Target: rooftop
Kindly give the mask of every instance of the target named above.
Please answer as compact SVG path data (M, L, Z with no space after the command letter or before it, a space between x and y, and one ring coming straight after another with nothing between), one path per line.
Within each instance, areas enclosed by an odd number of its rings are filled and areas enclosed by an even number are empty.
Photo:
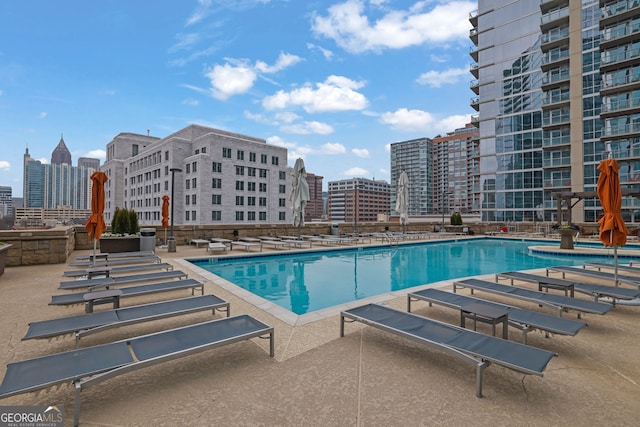
M475 368L439 351L360 324L347 324L345 338L339 338L339 314L293 327L210 281L205 285L205 293L212 293L231 302L231 315L247 313L276 328L275 358L268 357L268 341L255 339L216 349L119 376L82 392L81 425L227 425L302 426L428 425L531 426L568 425L636 425L640 415L640 362L638 356L640 307L618 305L605 316L582 315L589 324L574 337L554 336L547 338L539 332L529 333L528 344L558 353L549 364L543 378L521 374L493 364L484 372L484 398L475 398ZM21 341L29 322L83 313L81 305L65 309L48 305L51 295L64 292L56 288L68 266L63 264L7 268L0 280L3 322L0 326L0 374L3 378L8 363L73 349L75 340L69 337L49 342L42 340ZM84 338L80 346L85 347L210 319L212 314L202 313L116 329ZM67 386L35 394L23 394L0 401L1 405L64 405L65 420L72 420L74 391ZM158 252L162 259L189 273L189 278L200 278L181 258L206 256L206 248L179 246L176 253ZM413 312L457 325L459 312L417 302ZM385 303L406 311L406 297L394 293ZM543 308L481 294L479 297L552 313ZM154 301L160 297L140 297L125 301L122 306ZM187 291L165 294L162 299L189 296ZM510 340L521 342L521 332L510 329ZM450 281L433 285L451 290ZM479 331L489 333L489 326L478 324ZM563 315L575 319L575 311ZM245 252L233 250L234 256ZM89 252L77 251L74 256Z

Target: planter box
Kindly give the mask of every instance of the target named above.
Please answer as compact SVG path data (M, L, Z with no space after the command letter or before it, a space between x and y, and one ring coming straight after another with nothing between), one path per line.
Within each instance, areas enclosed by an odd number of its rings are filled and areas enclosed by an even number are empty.
M0 277L4 272L7 260L9 249L13 246L10 244L3 244L5 245L0 245Z
M574 238L577 234L577 230L569 229L561 229L557 231L561 237L561 242L560 249L574 249L574 241L573 243Z
M130 237L107 237L99 239L100 245L100 252L103 253L132 252L140 251L140 236L132 236Z

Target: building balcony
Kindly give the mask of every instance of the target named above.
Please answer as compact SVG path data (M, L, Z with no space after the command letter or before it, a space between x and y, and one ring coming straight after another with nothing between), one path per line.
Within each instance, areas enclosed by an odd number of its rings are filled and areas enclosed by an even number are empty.
M551 115L544 115L543 118L543 124L542 122L543 127L556 127L568 125L570 121L570 115L567 111L566 113Z
M636 47L629 50L614 49L608 50L601 51L600 69L602 73L610 70L628 67L635 65L640 64L640 48Z
M480 102L479 97L475 97L470 99L470 105L475 111L479 111L479 104Z
M550 189L554 189L571 188L571 179L544 179L543 181L544 189L548 190Z
M615 98L611 99L604 98L601 113L601 117L606 118L621 115L628 115L635 114L640 112L640 98L628 99L619 99Z
M550 71L544 74L542 78L542 90L547 91L551 89L559 86L564 83L568 83L570 78L569 73L568 67L563 69L559 72L555 72L551 73Z
M555 159L543 159L543 167L546 168L564 168L570 166L571 162L571 159L567 157L563 157L565 158Z
M553 9L549 12L545 13L541 16L540 25L541 30L544 31L549 28L556 26L560 26L569 23L569 7L564 7L560 9Z
M473 124L475 126L479 125L479 120L480 122L479 115L473 115L469 118L471 119L471 124Z
M569 34L568 27L563 27L562 31L555 31L547 32L542 35L540 48L544 54L545 53L554 48L564 45L568 45Z
M560 68L561 65L566 63L568 67L569 57L569 49L565 49L561 51L555 51L544 54L542 59L541 66L542 71L546 71L552 68Z
M477 63L478 59L478 49L476 45L472 45L471 47L470 45L469 53L472 59Z
M571 145L570 136L568 135L563 135L559 137L549 138L543 138L543 148L545 148L567 146Z
M474 63L470 64L470 73L477 79L478 79L479 73L479 68L477 63Z
M473 44L477 46L478 40L478 31L477 27L473 27L470 31L469 33L469 37Z
M569 0L540 0L540 8L543 13L545 13L550 10L553 9L558 9L563 6L568 6L569 2Z
M477 9L475 10L470 12L469 15L469 20L471 24L473 27L477 27L478 23L478 11Z
M605 6L601 0L601 9L600 28L606 28L616 22L621 22L631 18L637 13L639 4L636 0L628 0L626 1L622 0L606 5Z
M619 138L623 137L640 136L640 123L629 123L631 124L618 125L614 126L610 125L605 125L602 136L601 135L601 140L611 139L612 137Z
M470 89L477 95L479 95L479 85L478 80L472 80L470 83Z
M633 75L614 76L610 74L603 74L602 79L600 93L603 97L611 94L623 92L630 92L640 88L640 75L632 74Z
M548 94L543 98L542 107L543 109L552 107L555 108L559 108L563 106L568 106L570 102L570 94L568 90L559 94L552 95Z

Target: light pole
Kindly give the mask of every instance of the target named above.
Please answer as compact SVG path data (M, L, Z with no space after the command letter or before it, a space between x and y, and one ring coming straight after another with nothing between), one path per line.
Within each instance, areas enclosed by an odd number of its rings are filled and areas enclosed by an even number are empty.
M171 176L171 207L170 236L167 242L168 252L176 252L176 243L174 235L174 211L175 199L174 195L175 181L175 173L177 172L179 173L183 171L179 168L170 168Z

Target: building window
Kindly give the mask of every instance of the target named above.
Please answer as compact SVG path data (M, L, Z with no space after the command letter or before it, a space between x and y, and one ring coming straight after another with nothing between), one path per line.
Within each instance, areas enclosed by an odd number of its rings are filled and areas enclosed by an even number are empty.
M286 218L286 213L284 212L279 212L279 219L280 221L284 221Z
M276 156L272 156L272 162L271 160L272 165L276 165L275 166L279 165L279 158Z
M237 160L244 160L244 151L242 150L237 150Z
M236 190L240 191L244 191L244 181L236 181Z
M185 211L185 220L188 221L190 220L190 211Z
M192 172L195 173L197 172L197 162L193 162L192 165Z
M267 178L267 170L265 169L261 169L260 168L259 173L260 178Z
M250 152L249 155L249 161L254 162L256 162L256 153L252 152Z
M279 179L282 180L286 180L286 172L284 171L279 171Z
M215 205L221 205L221 200L222 198L220 194L213 194L212 197L212 204Z
M165 151L165 153L164 160L167 161L169 160L169 151Z
M197 195L192 193L191 198L192 205L196 205Z
M212 221L221 221L221 211L212 211L212 218L211 216Z
M279 193L282 194L286 193L286 185L281 185L283 184L279 185Z
M254 211L251 211L247 212L247 220L251 221L255 221L256 217L255 213Z
M139 151L139 146L136 144L132 144L132 156L134 156L138 155Z
M188 189L186 190L190 189L190 181L191 180L187 179L185 181L185 189Z
M185 198L185 204L188 205L190 204L190 195L186 195Z
M247 170L247 175L255 177L256 175L256 168L252 167L248 167Z
M244 205L244 196L236 196L236 206L240 206Z
M267 184L265 183L259 183L259 192L267 192Z
M247 199L247 205L251 206L255 206L256 204L256 197L252 196L248 196Z
M222 188L222 184L221 181L223 181L219 178L212 178L212 188L217 189L218 189Z
M284 198L280 198L279 201L279 206L282 207L286 207L286 199Z
M185 173L189 174L190 172L190 168L191 170L190 166L191 166L190 164L186 164L186 171Z
M263 164L267 164L267 160L268 158L266 154L261 154L261 163Z
M192 216L192 220L195 221L196 219L196 211L191 211Z
M256 190L256 183L254 182L247 182L247 190L250 191L255 192Z
M260 197L259 200L259 206L264 207L268 206L267 205L267 198L265 197Z
M169 166L165 166L164 171L165 176L167 176L169 173Z
M236 175L242 175L240 176L244 175L244 167L242 166L236 166Z
M203 154L206 153L206 147L202 147L201 150L201 151Z
M244 212L240 211L236 211L235 213L236 221L243 221L244 219Z
M231 158L232 156L232 150L229 148L223 148L222 158Z
M193 189L195 189L197 186L197 178L192 178L191 183Z
M164 181L164 190L167 191L169 190L169 183L168 181Z
M212 165L212 172L217 173L221 173L222 171L222 163L217 162L213 162Z

